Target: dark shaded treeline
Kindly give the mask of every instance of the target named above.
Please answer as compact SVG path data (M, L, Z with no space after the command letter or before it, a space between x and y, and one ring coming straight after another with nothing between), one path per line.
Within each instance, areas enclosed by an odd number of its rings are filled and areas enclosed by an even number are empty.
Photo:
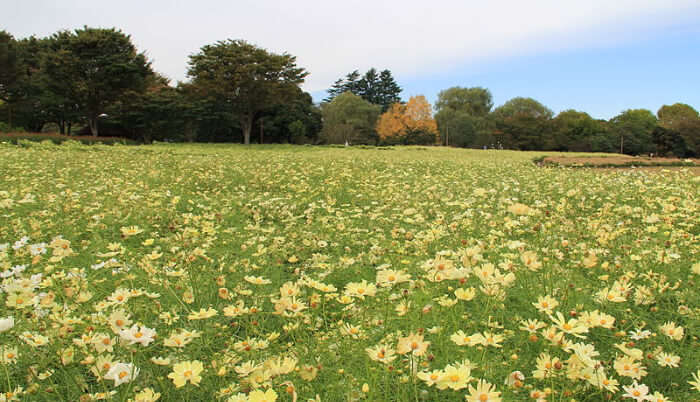
M205 46L188 60L188 82L173 84L153 70L150 62L143 53L138 53L129 36L116 29L85 28L72 31L60 31L49 37L18 39L0 30L0 131L24 130L34 132L53 129L61 133L118 136L144 142L169 140L174 141L286 143L328 143L379 144L383 141L377 132L377 122L393 103L400 102L401 89L387 69L379 72L373 68L362 75L356 70L337 80L329 90L329 97L319 106L314 105L311 96L299 88L308 72L297 65L295 57L286 53L275 54L240 40L228 40ZM434 109L441 144L462 147L601 152L671 155L682 157L700 156L700 117L693 107L680 103L662 106L656 113L643 109L628 109L608 121L594 119L583 111L567 110L555 115L545 106L531 98L517 97L494 109L490 90L479 87L452 87L439 93ZM431 144L434 136L420 136Z

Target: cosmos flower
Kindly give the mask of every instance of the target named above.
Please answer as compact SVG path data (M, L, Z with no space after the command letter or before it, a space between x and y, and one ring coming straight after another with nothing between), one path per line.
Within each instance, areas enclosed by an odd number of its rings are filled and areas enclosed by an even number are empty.
M127 383L131 381L137 377L140 370L131 363L122 363L120 362L113 365L105 375L104 378L110 380L114 380L114 386L116 387L122 384Z
M198 386L202 378L200 375L204 369L202 362L197 360L192 361L186 361L178 363L173 366L173 372L168 374L168 378L172 379L176 388L181 388L188 382L194 385Z

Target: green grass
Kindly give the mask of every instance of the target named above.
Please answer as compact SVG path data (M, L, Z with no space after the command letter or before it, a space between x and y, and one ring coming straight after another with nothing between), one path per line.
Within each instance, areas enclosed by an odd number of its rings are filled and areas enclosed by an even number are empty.
M361 148L296 146L168 145L121 147L70 145L26 147L0 143L0 246L0 273L25 264L26 270L2 281L8 291L0 292L0 318L14 316L15 326L0 334L2 348L17 348L17 361L0 365L0 392L21 388L24 400L76 400L89 394L114 392L113 400L125 401L147 387L161 394L161 400L225 400L231 395L272 388L282 401L291 401L291 386L301 402L318 396L325 401L446 401L463 400L469 389L437 389L412 374L411 367L427 372L470 360L473 388L480 378L494 385L505 401L530 400L530 391L551 392L547 400L620 400L633 379L618 373L613 366L624 354L615 344L639 349L648 374L637 380L674 401L696 401L700 394L690 383L700 361L700 330L698 178L678 170L662 176L640 171L621 171L603 175L592 171L537 167L531 162L543 153L422 147ZM612 328L592 327L579 338L565 334L567 342L588 344L598 353L590 363L621 384L618 392L605 391L574 375L571 350L520 329L522 320L538 320L553 329L553 319L533 306L539 296L552 296L567 319L597 310L616 319ZM395 350L399 339L420 332L430 344L422 356L399 355L387 365L370 359L365 349L382 343ZM118 308L128 312L133 323L155 329L157 336L148 346L120 342L107 319ZM113 380L100 379L92 371L94 360L109 353L113 362L132 363L141 370L134 380L115 387ZM377 289L375 296L342 298L347 285L365 280L372 285L386 268L405 272L411 280ZM202 361L201 383L176 388L168 376L178 362ZM468 335L488 331L504 337L498 346L459 346L449 338L459 330ZM278 314L280 289L286 282L296 284L305 310ZM533 378L537 359L544 352L564 362L548 379ZM166 339L180 330L195 330L201 335L183 348L166 347ZM108 334L114 342L112 353L99 351L87 342L95 334ZM621 302L599 301L596 295L610 287L623 287ZM683 327L684 335L677 340L664 335L659 327L668 321ZM282 356L296 360L293 369L270 372L271 361ZM26 331L48 337L48 345L35 347L19 337ZM679 367L661 367L656 361L661 352L680 357ZM522 387L507 387L503 381L515 370L525 375ZM218 315L200 320L188 320L189 313L213 307ZM109 299L120 288L138 291L121 304ZM236 372L245 363L268 364L247 377ZM456 300L454 292L459 288L476 290L472 301ZM224 313L238 303L254 310L235 317ZM648 338L633 341L628 332L638 328L652 332ZM500 273L485 282L478 277L491 264ZM28 246L46 242L47 253L34 257ZM268 340L265 347L242 348L243 340ZM16 285L36 274L36 282L21 292ZM439 269L452 271L447 280L432 281ZM12 303L17 294L31 301L20 309ZM252 284L246 276L262 277L270 283ZM169 365L153 364L154 357L169 358ZM347 323L360 331L354 335L342 329ZM396 311L400 304L409 306L401 316ZM25 235L27 245L12 247ZM335 292L320 287L319 282L337 288ZM114 257L114 266L98 267ZM222 287L231 297L221 298ZM179 317L173 323L164 314Z

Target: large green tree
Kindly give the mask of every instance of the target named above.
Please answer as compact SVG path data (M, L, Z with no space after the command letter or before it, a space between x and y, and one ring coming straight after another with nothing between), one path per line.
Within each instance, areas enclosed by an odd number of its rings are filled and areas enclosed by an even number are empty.
M373 104L350 92L346 92L334 98L331 102L324 103L321 107L323 119L323 126L320 137L321 142L331 144L353 143L352 144L362 143L366 144L371 143L376 143L378 138L375 128L376 122L381 112L381 106Z
M311 95L298 88L295 96L286 103L277 105L265 111L257 128L261 128L260 132L261 136L261 142L270 143L293 143L297 144L312 143L317 141L319 132L322 126L320 109L314 105Z
M503 147L524 150L536 150L543 149L551 134L551 119L554 113L541 103L531 98L516 97L495 109L491 113L496 129L494 133L496 139Z
M596 120L586 113L571 109L560 112L551 122L552 130L552 136L543 139L543 149L550 150L585 152L609 152L614 151L613 145L610 139L607 131L605 122Z
M681 103L674 103L676 104L662 106L657 113L659 120L659 125L667 130L671 133L676 133L681 136L686 147L684 152L680 152L680 147L676 146L673 153L679 156L696 156L700 155L700 116L697 110L689 105ZM681 143L677 140L676 143Z
M17 45L16 41L13 36L5 31L0 31L0 100L8 103L10 88L16 83L18 76L18 68Z
M192 84L207 96L217 97L227 102L240 124L243 134L244 143L249 144L254 122L261 113L272 106L283 103L295 95L297 88L308 74L303 68L297 67L295 57L286 53L276 54L241 40L226 40L202 47L199 53L190 56L188 74L192 79Z
M616 144L616 148L619 152L634 155L644 154L654 152L656 148L652 137L652 133L657 125L657 120L653 113L646 109L628 109L609 120L612 138Z
M145 89L147 77L153 74L150 63L143 53L138 53L129 35L124 34L120 30L85 27L71 32L59 32L52 37L52 51L46 55L46 74L53 84L51 88L53 92L75 103L87 120L92 135L97 136L99 132L98 125L98 117L104 113L107 107L129 91L141 91Z
M438 113L443 110L450 109L459 112L463 112L474 117L486 117L491 110L493 106L492 94L489 90L481 87L463 88L465 87L453 87L443 90L438 93L438 97L435 103L435 109Z
M460 87L452 87L439 92L435 105L436 112L435 117L443 144L463 147L475 145L479 132L484 132L488 125L487 117L493 106L492 96L489 90L481 87L466 88Z

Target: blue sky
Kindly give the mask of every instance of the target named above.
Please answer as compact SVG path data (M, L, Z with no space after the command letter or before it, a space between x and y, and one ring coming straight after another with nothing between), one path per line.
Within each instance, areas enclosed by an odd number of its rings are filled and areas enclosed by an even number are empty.
M683 102L700 109L700 0L597 0L575 1L547 0L352 0L343 2L327 0L197 0L135 0L107 1L81 0L6 0L0 15L0 27L18 37L50 35L58 30L90 27L117 27L129 35L140 50L146 51L155 69L175 82L186 80L187 58L204 45L227 39L243 39L274 52L287 52L297 57L297 63L311 72L303 87L318 100L325 98L324 92L335 80L356 69L364 72L369 68L390 69L404 90L404 98L421 93L434 102L439 91L452 86L481 86L491 89L496 106L515 96L532 96L556 112L572 108L587 112L596 118L609 118L628 108L647 108L655 112L663 104Z
M497 106L516 96L533 97L557 113L569 109L585 111L595 118L608 119L627 109L645 108L655 113L662 105L682 102L700 109L700 18L693 24L682 24L653 31L611 46L600 45L570 50L546 51L495 60L440 73L427 77L418 77L400 82L404 89L403 97L424 93L432 104L440 90L452 86L480 86L490 89Z

